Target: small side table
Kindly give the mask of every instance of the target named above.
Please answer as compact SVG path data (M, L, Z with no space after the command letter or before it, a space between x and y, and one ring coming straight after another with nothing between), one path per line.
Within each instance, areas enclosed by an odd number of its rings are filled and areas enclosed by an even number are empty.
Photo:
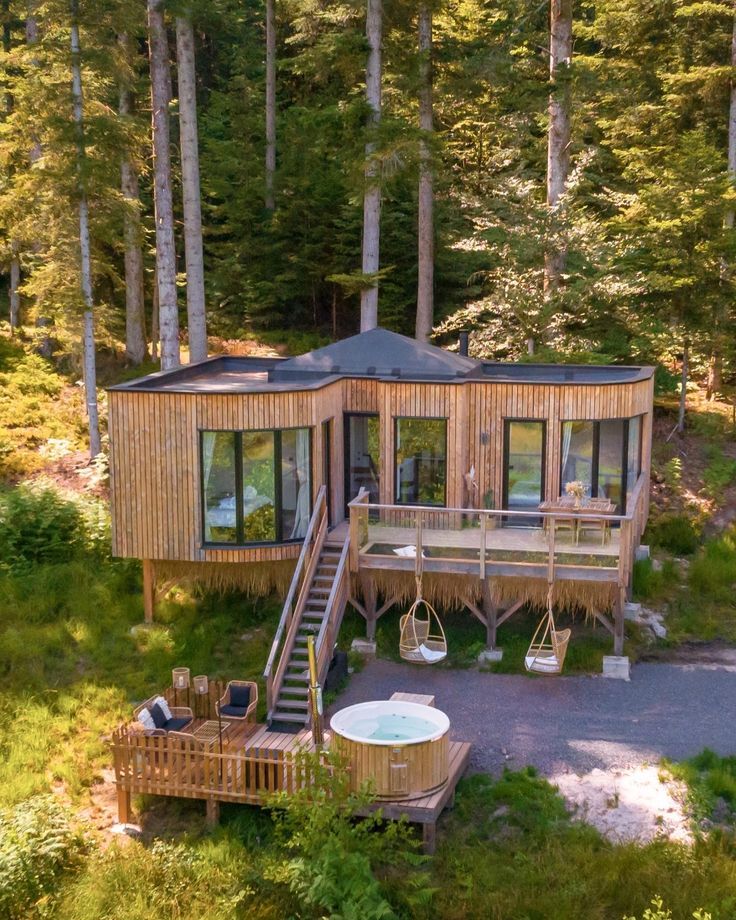
M207 720L193 730L192 735L199 741L207 747L211 749L215 742L220 741L228 734L232 723L223 721L220 725L217 720Z

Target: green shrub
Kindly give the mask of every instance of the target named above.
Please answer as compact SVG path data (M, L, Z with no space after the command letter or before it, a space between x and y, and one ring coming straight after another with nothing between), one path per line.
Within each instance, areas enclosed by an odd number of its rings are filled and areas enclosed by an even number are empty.
M692 561L689 571L688 580L690 588L701 598L708 598L726 605L732 610L736 601L736 593L734 589L736 582L736 528L706 543L701 553Z
M12 920L37 916L47 916L61 876L80 867L87 845L83 834L72 827L68 816L57 802L49 797L33 797L8 811L0 812L0 916Z
M706 453L708 464L703 475L704 491L710 498L717 499L721 498L725 489L731 485L736 479L736 459L726 456L721 448L716 445L712 445L707 448Z
M700 542L700 530L692 520L686 515L667 511L649 523L647 530L647 538L652 546L659 547L677 555L688 555L694 553Z
M51 487L22 485L0 496L0 566L15 572L23 571L34 565L65 563L86 552L99 557L109 554L109 527L107 511L99 500L66 496Z
M664 902L661 897L655 896L651 902L651 906L645 910L642 916L642 920L673 920L672 912L664 906ZM696 909L692 914L693 920L711 920L711 914L700 909ZM633 916L627 917L623 920L637 920Z
M672 592L679 582L679 572L673 561L669 559L664 560L659 570L654 570L652 559L635 560L633 572L633 592L636 600L651 602L665 600Z

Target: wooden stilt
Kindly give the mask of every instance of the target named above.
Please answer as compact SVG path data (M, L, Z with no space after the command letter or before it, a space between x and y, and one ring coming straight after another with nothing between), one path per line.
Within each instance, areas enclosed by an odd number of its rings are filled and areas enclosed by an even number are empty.
M220 802L213 798L208 798L206 801L206 819L208 827L214 827L219 823L220 817Z
M486 620L486 641L488 649L495 649L497 640L497 628L498 608L493 600L488 582L484 580L483 585L483 592L482 605Z
M430 855L434 854L436 847L436 822L429 822L422 825L423 837L423 849L425 854Z
M144 619L146 623L153 623L155 610L155 574L154 565L152 560L142 559L143 589Z
M375 640L377 613L377 598L375 586L372 579L366 579L363 586L363 595L365 607L366 625L366 638L371 641Z
M118 819L121 824L126 824L131 823L132 812L131 805L131 794L129 790L118 787L117 792Z

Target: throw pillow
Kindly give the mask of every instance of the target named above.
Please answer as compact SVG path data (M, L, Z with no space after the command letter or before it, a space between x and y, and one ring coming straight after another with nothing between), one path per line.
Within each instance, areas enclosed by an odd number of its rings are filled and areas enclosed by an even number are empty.
M154 721L151 714L148 709L144 707L140 712L136 720L143 725L146 730L152 730L156 728Z
M163 711L157 703L154 703L151 707L150 712L156 729L160 729L164 728L168 720L167 720Z
M157 696L153 701L153 705L158 705L163 712L168 722L173 716L169 706L167 702L163 696Z

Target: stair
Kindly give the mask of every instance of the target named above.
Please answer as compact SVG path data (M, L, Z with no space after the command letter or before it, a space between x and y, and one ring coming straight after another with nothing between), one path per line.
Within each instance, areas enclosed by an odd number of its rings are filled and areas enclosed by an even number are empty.
M293 723L305 726L309 719L309 682L307 641L310 634L316 638L325 619L327 606L341 554L339 546L325 545L320 554L312 579L283 680L279 690L271 721Z

